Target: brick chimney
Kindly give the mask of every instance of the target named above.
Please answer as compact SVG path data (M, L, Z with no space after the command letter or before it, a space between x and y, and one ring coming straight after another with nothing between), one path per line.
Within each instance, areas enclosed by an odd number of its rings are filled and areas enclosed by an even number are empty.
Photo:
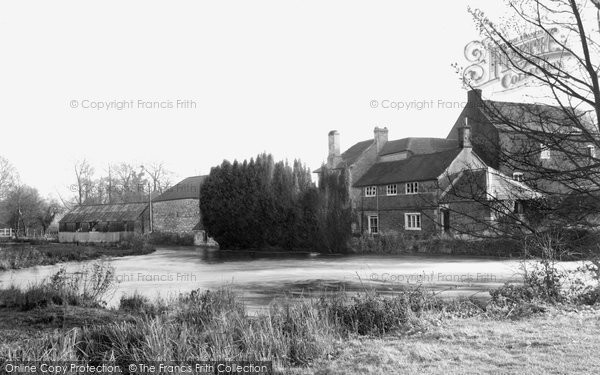
M385 144L388 140L388 131L387 127L382 128L376 127L374 129L374 141L376 145L377 154L379 154Z
M464 123L464 125L458 128L458 144L459 148L463 149L466 148L472 148L471 139L471 128L469 124L469 119L470 118L466 117Z
M480 89L471 89L467 94L467 106L471 108L476 108L481 107L482 97L482 90Z
M340 143L340 135L337 130L333 130L329 132L328 137L329 149L328 153L327 166L330 168L336 167L338 163L341 162Z

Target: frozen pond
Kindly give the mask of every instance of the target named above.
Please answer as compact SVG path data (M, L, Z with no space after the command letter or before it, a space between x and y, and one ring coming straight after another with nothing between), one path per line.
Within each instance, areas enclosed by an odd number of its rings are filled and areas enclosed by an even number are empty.
M408 285L422 285L448 295L472 295L487 297L489 289L497 287L510 280L520 280L520 262L516 260L506 260L449 256L382 256L263 253L223 252L199 248L181 247L162 247L152 254L108 259L116 270L118 286L108 305L116 306L122 294L131 294L136 291L152 298L158 296L167 297L196 289L213 289L227 284L239 293L251 308L266 306L275 298L288 294L312 296L342 289L354 291L370 288L389 293ZM55 265L0 272L0 288L12 285L22 286L42 280L57 271L62 265ZM66 263L67 270L75 272L82 267L82 263ZM564 267L575 268L579 263L562 263Z

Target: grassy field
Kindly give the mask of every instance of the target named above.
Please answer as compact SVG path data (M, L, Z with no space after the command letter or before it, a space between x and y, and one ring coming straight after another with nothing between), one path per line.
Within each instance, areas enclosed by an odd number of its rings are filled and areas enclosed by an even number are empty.
M280 373L287 374L522 374L593 374L600 364L600 308L570 312L559 308L518 320L491 319L480 316L465 318L440 318L435 314L423 316L432 323L410 332L390 333L381 336L352 334L330 340L324 334L320 343L319 358L305 364L292 364L279 360ZM126 347L135 332L147 336L147 341L139 346L150 357L165 354L162 347L178 336L169 337L169 325L153 320L142 323L136 315L126 311L70 306L65 310L60 305L16 314L12 309L0 308L0 363L10 355L12 358L37 352L63 359L74 358L71 345L77 342L86 343L87 349L94 343L111 338L115 339L115 347ZM209 353L198 353L198 347L189 342L181 347L189 358L209 359ZM277 342L273 341L265 346L265 357L277 354ZM225 345L217 353L220 358L234 357L232 350ZM197 334L215 346L217 337L191 330L187 332ZM41 344L37 351L34 336L46 338L36 340ZM117 339L126 341L118 346ZM152 336L160 342L152 342Z
M600 368L600 309L568 312L564 310L555 310L518 320L502 320L477 317L446 320L424 331L408 335L389 335L383 338L365 337L356 337L336 343L336 351L333 357L311 365L309 369L296 369L296 374L462 374L597 374Z
M98 245L81 245L60 243L55 243L37 244L33 245L25 243L9 245L0 244L0 271L24 268L42 265L52 265L60 262L93 260L107 256L114 257L148 254L154 251L152 247L145 244L136 244L128 243L114 246Z

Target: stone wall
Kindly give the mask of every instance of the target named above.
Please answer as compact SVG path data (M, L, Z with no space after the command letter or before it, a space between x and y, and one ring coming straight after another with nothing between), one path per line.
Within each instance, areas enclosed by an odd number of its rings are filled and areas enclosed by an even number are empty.
M199 204L198 199L182 199L176 200L154 202L152 207L153 211L153 230L157 232L186 233L191 233L201 219Z

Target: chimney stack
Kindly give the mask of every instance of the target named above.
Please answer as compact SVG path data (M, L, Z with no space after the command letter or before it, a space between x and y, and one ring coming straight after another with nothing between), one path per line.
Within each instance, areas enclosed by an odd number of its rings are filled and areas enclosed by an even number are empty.
M482 90L480 89L472 89L468 91L467 95L468 103L467 101L467 106L473 109L481 107L482 97Z
M459 148L463 149L466 148L472 148L471 139L471 128L469 124L469 119L467 116L465 119L464 125L458 128L458 144Z
M341 161L340 144L340 135L337 130L333 130L328 133L329 150L328 154L327 165L329 168L333 168L337 166Z
M388 140L388 131L387 127L382 128L376 127L374 129L374 141L376 145L377 154L379 154L385 144Z

